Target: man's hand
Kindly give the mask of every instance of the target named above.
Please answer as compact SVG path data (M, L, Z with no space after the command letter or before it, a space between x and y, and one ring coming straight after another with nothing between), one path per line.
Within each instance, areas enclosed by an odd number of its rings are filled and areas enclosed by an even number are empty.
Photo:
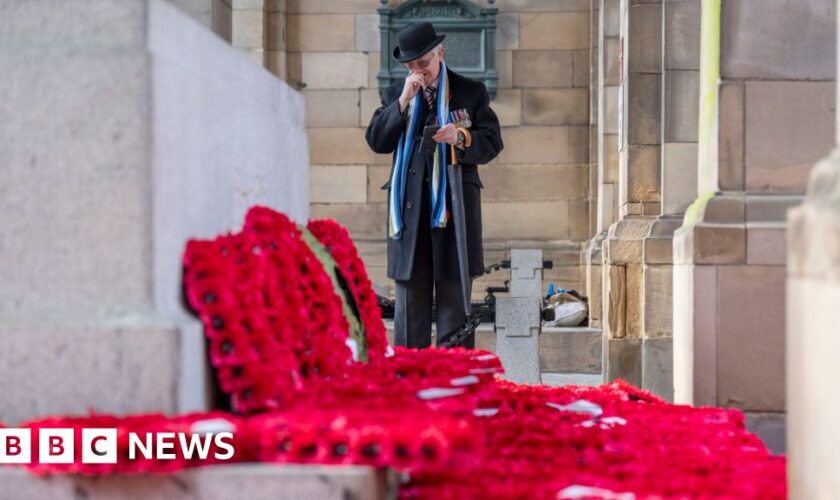
M454 123L449 123L439 128L435 135L433 137L434 140L439 143L445 143L449 144L454 145L458 143L458 132L457 128Z
M399 98L400 112L404 111L408 106L411 101L423 86L424 80L422 74L418 73L412 73L406 77L402 93Z

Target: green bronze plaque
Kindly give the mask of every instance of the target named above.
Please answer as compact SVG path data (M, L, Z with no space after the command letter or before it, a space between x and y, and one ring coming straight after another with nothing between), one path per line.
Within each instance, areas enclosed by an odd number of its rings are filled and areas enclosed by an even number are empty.
M495 98L498 87L498 76L495 63L495 40L497 8L491 7L483 8L467 0L408 0L393 8L385 6L378 8L380 16L381 56L380 70L378 74L380 94L393 83L404 80L407 72L403 66L392 58L392 54L397 42L397 32L408 23L419 21L427 21L432 23L439 34L446 34L443 44L446 50L446 62L449 67L460 74L484 82L491 97ZM388 0L381 0L382 5L386 4ZM488 4L493 4L495 0L488 0Z

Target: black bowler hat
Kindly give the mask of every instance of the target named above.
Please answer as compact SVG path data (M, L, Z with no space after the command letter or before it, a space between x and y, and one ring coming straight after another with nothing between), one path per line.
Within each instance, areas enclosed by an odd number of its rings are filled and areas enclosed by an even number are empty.
M434 48L444 40L445 35L437 35L431 23L427 22L416 22L407 25L397 32L398 41L398 45L394 48L393 55L398 62L403 63L419 58Z

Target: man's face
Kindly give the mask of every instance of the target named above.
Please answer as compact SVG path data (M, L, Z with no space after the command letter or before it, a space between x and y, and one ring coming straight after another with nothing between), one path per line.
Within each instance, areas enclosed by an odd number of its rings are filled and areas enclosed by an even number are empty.
M422 74L424 81L424 86L429 86L437 80L440 72L440 63L443 57L443 48L435 49L419 58L402 64L412 74Z

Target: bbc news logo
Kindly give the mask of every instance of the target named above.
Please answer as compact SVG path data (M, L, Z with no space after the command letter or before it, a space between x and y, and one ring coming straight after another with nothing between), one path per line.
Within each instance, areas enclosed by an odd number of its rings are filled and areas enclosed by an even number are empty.
M234 455L233 436L232 432L206 433L202 434L179 432L128 433L127 456L129 460L147 459L164 460L181 458L190 459L203 459L211 458L222 461L232 459ZM37 462L43 464L73 464L77 458L76 445L80 446L82 464L116 464L118 459L117 428L81 428L81 440L77 443L75 428L42 428L37 430ZM33 430L24 428L0 428L0 464L33 464Z

